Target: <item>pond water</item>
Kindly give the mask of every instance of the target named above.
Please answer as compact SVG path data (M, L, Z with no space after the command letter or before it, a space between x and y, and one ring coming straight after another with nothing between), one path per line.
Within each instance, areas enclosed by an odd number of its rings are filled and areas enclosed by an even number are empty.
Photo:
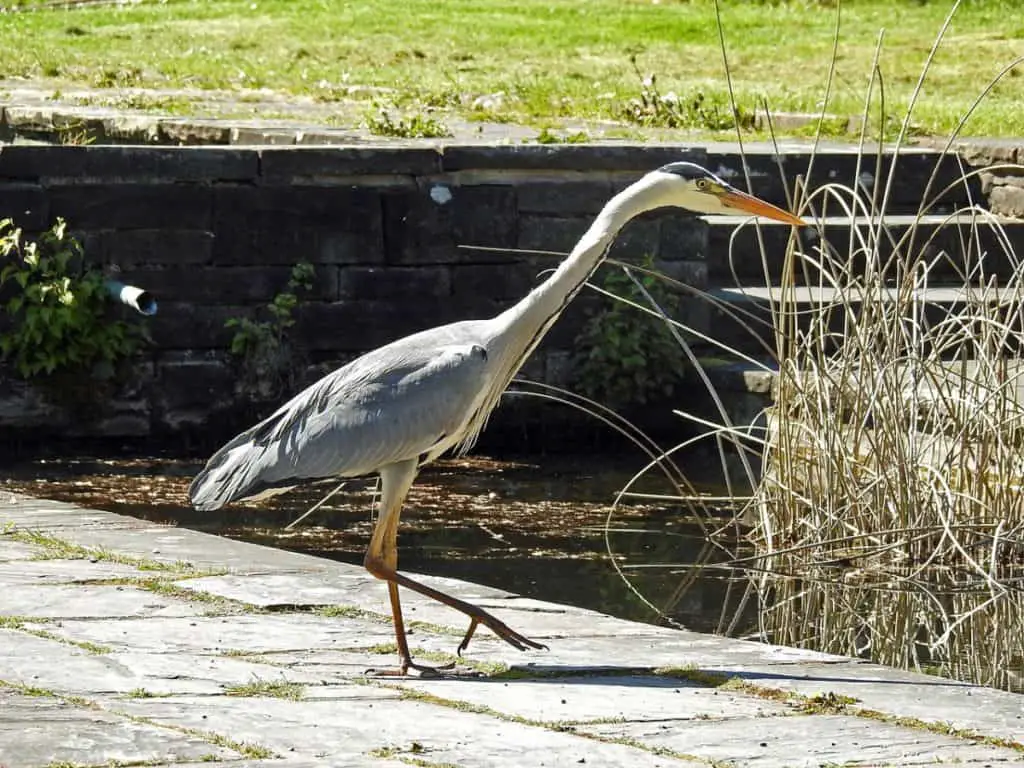
M537 598L590 608L624 618L660 623L670 620L700 631L716 631L737 612L744 583L730 584L721 570L690 570L691 564L726 559L706 547L705 527L693 516L694 507L663 499L632 499L611 509L616 493L642 465L619 458L579 456L494 460L483 457L443 460L424 468L405 505L399 535L399 561L401 570L460 578ZM331 489L327 484L301 488L263 502L238 504L215 513L198 513L187 504L187 484L202 466L202 461L168 457L81 456L25 460L8 469L0 487L248 541L360 564L372 530L373 479L355 479L315 513L290 531L285 528ZM630 490L651 495L672 494L671 485L651 474ZM699 503L703 525L717 527L731 518ZM633 586L659 610L646 606L613 567L609 550ZM753 625L753 607L749 604L733 632L745 632Z

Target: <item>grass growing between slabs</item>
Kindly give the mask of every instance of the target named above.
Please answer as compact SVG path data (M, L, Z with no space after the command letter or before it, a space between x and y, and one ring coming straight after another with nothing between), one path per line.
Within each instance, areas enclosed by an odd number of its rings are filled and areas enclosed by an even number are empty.
M88 3L66 10L45 10L32 1L8 4L20 12L0 14L0 34L19 43L0 50L0 78L26 78L51 84L56 93L81 86L99 90L94 100L158 110L169 103L177 115L199 110L200 96L168 93L179 89L224 90L235 96L237 113L269 94L302 97L339 107L332 121L344 125L430 126L425 135L443 135L446 116L549 127L580 120L612 120L635 136L652 127L713 132L732 127L731 111L720 54L715 8L709 0L655 3L632 0L527 0L513 5L495 0L372 0L296 3L289 0L179 0L114 6ZM737 111L748 131L763 98L773 112L816 112L828 77L835 13L828 5L804 1L753 3L735 1L722 3L722 23L730 49ZM835 90L828 112L841 118L828 129L842 136L864 103L877 36L885 28L886 99L897 115L908 102L932 38L947 9L945 4L856 0L843 4L841 45L836 63ZM1020 53L1019 40L1024 37L1024 4L1011 0L964 4L933 68L927 100L915 113L915 132L942 134L953 129L980 83L991 79L1001 62ZM964 132L976 136L1024 135L1024 115L1018 108L1022 80L1015 76L999 86L976 112Z

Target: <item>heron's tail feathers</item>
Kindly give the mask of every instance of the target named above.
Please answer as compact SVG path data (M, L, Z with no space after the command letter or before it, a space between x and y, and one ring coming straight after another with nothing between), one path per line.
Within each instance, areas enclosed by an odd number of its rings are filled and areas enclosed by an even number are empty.
M194 478L189 488L189 501L196 509L202 511L212 511L236 500L260 496L268 492L283 492L292 486L281 487L281 483L268 482L266 478L270 446L258 439L260 430L266 426L264 422L235 437L212 456L202 471Z

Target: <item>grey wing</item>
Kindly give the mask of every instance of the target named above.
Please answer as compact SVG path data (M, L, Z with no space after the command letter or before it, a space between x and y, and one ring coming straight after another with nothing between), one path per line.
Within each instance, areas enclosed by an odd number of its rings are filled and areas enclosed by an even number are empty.
M460 343L435 345L421 344L391 345L364 356L329 375L295 397L262 422L234 439L215 454L190 486L190 500L199 509L209 509L277 487L293 485L295 480L363 475L388 464L425 454L464 427L486 382L486 351L480 345Z

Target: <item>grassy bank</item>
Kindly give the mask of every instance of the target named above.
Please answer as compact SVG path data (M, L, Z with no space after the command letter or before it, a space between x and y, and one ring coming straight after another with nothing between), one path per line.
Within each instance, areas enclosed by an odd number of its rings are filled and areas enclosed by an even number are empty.
M709 131L728 123L725 81L713 4L707 0L688 2L621 0L519 0L516 4L494 0L323 0L171 0L123 7L81 6L71 10L43 10L21 2L19 12L0 15L0 36L16 43L0 47L0 77L42 79L56 91L85 85L114 93L126 87L220 89L236 92L241 114L257 89L339 103L338 123L359 121L341 102L376 102L415 115L437 109L436 115L556 127L568 118L619 121L623 133L661 127ZM835 11L822 3L796 2L725 2L721 13L741 112L752 112L765 97L773 111L815 111L820 109L833 41ZM844 4L835 96L827 111L840 116L860 115L879 31L886 28L881 64L890 112L900 115L950 3L852 1ZM914 121L920 133L944 134L952 128L983 85L1007 62L1024 52L1024 2L965 2L936 60ZM966 126L967 135L1024 135L1024 79L1010 75L993 93ZM654 73L659 94L676 93L680 99L669 108L643 108L642 77ZM136 96L132 105L196 112L193 97L146 101ZM831 130L842 133L841 120Z

